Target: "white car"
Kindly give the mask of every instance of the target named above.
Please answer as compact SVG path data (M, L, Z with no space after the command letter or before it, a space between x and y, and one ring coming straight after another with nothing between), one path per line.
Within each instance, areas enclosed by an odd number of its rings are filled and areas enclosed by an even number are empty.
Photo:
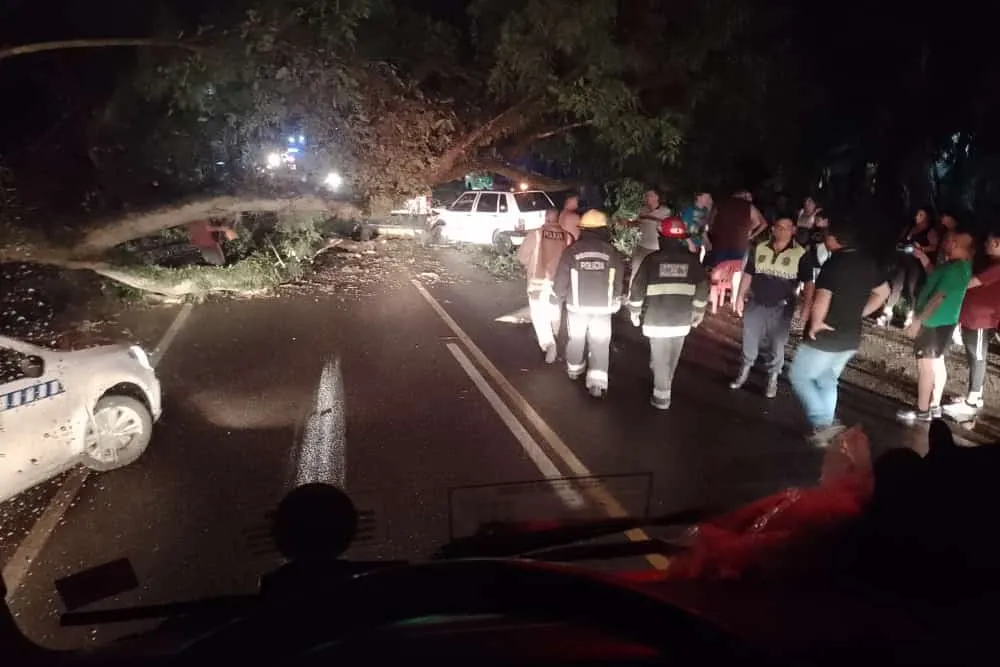
M56 351L0 336L0 501L5 500L78 464L102 472L132 463L144 452L151 438L153 424L161 415L161 388L147 355L139 346L113 345L74 351Z
M499 252L509 252L522 243L527 232L542 226L546 210L556 207L548 195L541 191L467 191L446 208L441 210L429 221L432 237L442 241L448 241L487 245L492 244Z

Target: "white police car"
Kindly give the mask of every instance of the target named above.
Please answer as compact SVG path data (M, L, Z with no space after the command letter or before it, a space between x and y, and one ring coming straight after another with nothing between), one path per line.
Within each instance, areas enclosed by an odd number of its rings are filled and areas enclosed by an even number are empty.
M110 345L75 351L56 351L0 336L0 502L79 464L102 472L132 463L144 452L151 438L153 422L161 415L161 394L160 385L146 353L138 346Z

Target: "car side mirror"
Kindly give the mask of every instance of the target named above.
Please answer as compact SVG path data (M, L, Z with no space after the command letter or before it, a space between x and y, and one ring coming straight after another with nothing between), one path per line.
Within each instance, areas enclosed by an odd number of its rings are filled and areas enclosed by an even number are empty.
M21 371L24 373L25 377L32 378L40 378L44 373L45 366L44 361L40 356L32 355L23 359L21 363Z

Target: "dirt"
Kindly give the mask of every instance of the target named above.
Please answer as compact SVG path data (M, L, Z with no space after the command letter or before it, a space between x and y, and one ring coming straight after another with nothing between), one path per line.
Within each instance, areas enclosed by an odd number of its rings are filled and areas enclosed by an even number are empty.
M404 287L413 276L426 283L444 282L453 284L464 280L448 270L438 257L434 246L411 240L380 239L364 243L362 251L343 251L336 248L321 255L314 260L312 271L302 280L282 286L278 291L278 295L312 295L319 294L335 296L343 300L361 298L372 293L376 289Z

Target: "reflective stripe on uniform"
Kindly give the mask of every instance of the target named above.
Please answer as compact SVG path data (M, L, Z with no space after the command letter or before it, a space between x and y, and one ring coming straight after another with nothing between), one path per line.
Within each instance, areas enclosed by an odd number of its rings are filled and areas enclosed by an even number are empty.
M698 309L704 309L707 305L707 300L702 300L696 299L692 301L693 308Z
M609 305L614 302L615 273L615 269L612 267L609 271L608 288L607 297Z
M643 325L642 330L645 336L651 338L669 338L685 336L690 332L691 326L687 325L663 326Z
M654 388L653 393L653 397L657 399L669 399L671 396L671 389L658 389Z
M579 373L583 371L586 365L585 363L575 364L567 363L567 368L568 372L573 373Z
M594 370L588 370L586 377L586 382L588 387L595 386L599 388L606 389L608 385L609 376L606 371Z
M574 260L589 259L597 259L606 261L610 262L611 257L607 253L603 253L598 251L588 251L580 253L574 255Z
M646 296L675 295L685 295L690 296L695 294L696 290L696 286L688 283L661 283L647 285Z
M579 274L576 268L570 270L571 276L571 287L572 301L571 305L575 306L579 306Z

